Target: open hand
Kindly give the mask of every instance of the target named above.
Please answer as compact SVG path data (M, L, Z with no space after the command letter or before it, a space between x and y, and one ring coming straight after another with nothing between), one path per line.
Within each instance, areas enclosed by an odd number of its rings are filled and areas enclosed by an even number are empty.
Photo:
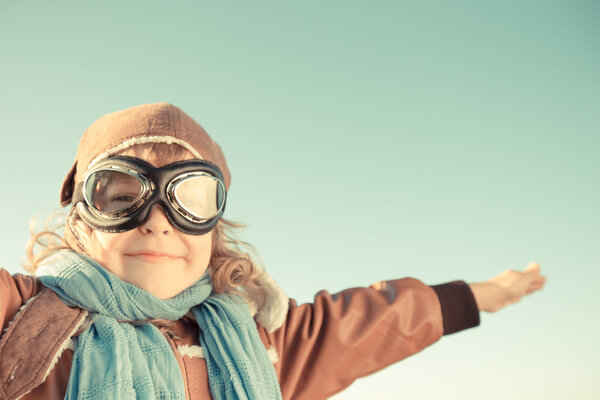
M495 312L505 307L506 305L517 302L524 296L536 291L542 289L546 281L546 277L540 274L540 266L535 262L530 262L523 272L512 270L507 270L493 278L483 282L473 283L469 285L475 297L479 310L490 312Z

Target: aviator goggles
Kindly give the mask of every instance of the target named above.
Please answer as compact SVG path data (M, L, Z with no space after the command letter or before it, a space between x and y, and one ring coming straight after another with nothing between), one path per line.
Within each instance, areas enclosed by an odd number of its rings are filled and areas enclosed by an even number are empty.
M225 183L221 172L216 165L205 160L196 159L176 162L159 168L137 158L126 156L114 156L99 161L86 173L84 180L76 185L73 198L76 209L83 220L93 228L107 232L123 232L141 226L148 217L154 205L161 205L168 220L175 228L187 234L200 235L209 232L216 224L224 212L226 197Z

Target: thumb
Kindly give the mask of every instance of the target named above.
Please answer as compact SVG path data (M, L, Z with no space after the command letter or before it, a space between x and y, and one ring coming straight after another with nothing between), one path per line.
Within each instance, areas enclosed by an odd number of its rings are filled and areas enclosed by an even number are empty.
M536 262L530 262L527 266L524 271L526 273L539 274L539 273L541 269L540 265Z
M535 291L539 290L543 288L547 278L540 273L541 268L537 262L530 262L524 271L526 277L529 282L529 286L525 294L529 294Z

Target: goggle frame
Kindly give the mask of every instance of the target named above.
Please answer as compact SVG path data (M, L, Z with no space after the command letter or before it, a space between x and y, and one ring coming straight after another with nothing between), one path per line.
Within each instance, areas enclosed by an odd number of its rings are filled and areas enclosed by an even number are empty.
M213 228L221 217L225 209L227 193L223 176L218 166L206 160L197 159L180 161L160 167L156 167L143 160L128 156L112 156L100 161L86 172L83 181L78 183L74 192L73 203L83 220L89 225L96 229L107 232L122 232L130 230L143 224L147 218L152 207L157 204L162 206L169 221L175 228L185 233L198 235L206 233ZM125 173L135 178L141 185L141 190L136 199L129 205L124 208L109 212L100 210L94 206L93 199L89 198L86 188L89 180L93 175L102 171L111 171ZM218 207L215 215L211 217L202 217L187 209L184 204L177 196L175 192L179 185L196 176L208 176L217 182L217 197ZM164 188L164 194L159 191ZM184 172L176 173L179 169ZM222 197L219 202L219 193ZM179 219L184 218L185 222Z

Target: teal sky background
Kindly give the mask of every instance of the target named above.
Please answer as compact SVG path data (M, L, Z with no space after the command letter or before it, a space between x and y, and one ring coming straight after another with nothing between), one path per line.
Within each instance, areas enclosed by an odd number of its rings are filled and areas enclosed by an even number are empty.
M2 201L1 266L18 274L32 216L58 205L58 189L72 162L80 135L94 120L106 113L144 103L163 101L174 103L202 124L223 149L233 176L225 217L250 225L240 237L255 245L266 267L290 296L307 303L321 289L332 291L410 275L432 285L460 278L468 282L486 280L506 269L523 269L529 261L539 261L548 281L545 289L497 313L482 315L482 326L446 337L424 351L352 385L334 399L600 399L600 330L598 297L600 224L600 3L596 1L319 1L285 2L257 0L252 2L30 1L0 2L0 161Z

